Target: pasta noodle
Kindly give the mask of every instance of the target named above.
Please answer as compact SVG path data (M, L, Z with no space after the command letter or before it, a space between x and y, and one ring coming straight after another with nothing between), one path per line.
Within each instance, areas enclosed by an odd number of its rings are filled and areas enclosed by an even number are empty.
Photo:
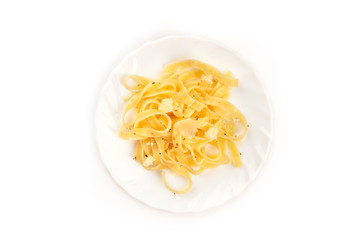
M215 168L221 165L232 163L234 167L242 166L241 157L236 144L245 137L248 126L245 118L241 112L227 100L230 95L231 88L238 86L238 81L230 72L222 73L212 66L196 60L184 60L167 65L163 71L159 81L136 75L127 76L124 81L124 86L132 93L126 99L126 105L122 117L122 124L119 131L119 136L124 139L137 140L136 150L134 158L141 163L145 169L162 171L162 178L166 187L174 193L180 194L188 192L192 188L191 174L197 175L208 169ZM164 169L187 179L188 183L186 189L178 190L173 188L167 183ZM133 111L135 115L134 120L126 121L126 115ZM130 85L130 80L136 81L135 85Z

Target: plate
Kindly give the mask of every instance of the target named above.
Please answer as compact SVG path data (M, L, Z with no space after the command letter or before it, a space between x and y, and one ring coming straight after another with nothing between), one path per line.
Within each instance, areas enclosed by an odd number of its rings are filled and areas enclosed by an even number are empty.
M129 53L111 73L100 94L95 116L96 137L101 158L114 180L127 192L136 199L152 207L172 212L197 212L220 205L242 192L257 175L267 158L270 146L272 133L272 113L267 94L258 78L248 64L235 53L213 42L201 38L184 36L170 36L146 43L133 52ZM140 163L132 159L135 146L135 141L122 140L118 136L118 130L121 124L121 116L125 103L122 98L127 93L122 83L124 77L130 74L137 74L152 78L159 78L162 70L166 64L185 59L196 59L212 65L221 71L230 70L239 81L239 87L233 88L230 100L245 116L249 124L248 133L240 148L242 155L243 167L235 168L230 164L206 171L199 176L192 176L193 186L189 192L181 195L170 192L163 184L160 171L148 171L142 167Z

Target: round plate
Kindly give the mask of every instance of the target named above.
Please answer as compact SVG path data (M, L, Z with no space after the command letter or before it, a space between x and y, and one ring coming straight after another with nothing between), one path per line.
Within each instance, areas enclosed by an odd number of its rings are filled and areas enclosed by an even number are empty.
M119 65L114 69L101 92L96 112L96 135L101 157L114 180L133 197L152 207L173 212L198 212L224 203L233 197L241 193L256 176L266 159L269 151L272 132L272 114L267 95L259 80L249 66L233 52L214 43L200 38L180 36L172 36L149 42L127 55ZM121 124L120 117L125 104L123 98L126 91L122 84L123 78L131 73L157 79L166 64L185 59L196 59L212 65L221 71L230 70L239 81L239 86L233 89L230 100L245 116L249 124L248 133L240 148L242 154L243 168L234 168L231 164L208 170L197 176L192 176L193 187L187 194L176 195L169 191L164 185L159 171L149 171L143 168L139 162L133 160L135 142L119 139L118 130Z

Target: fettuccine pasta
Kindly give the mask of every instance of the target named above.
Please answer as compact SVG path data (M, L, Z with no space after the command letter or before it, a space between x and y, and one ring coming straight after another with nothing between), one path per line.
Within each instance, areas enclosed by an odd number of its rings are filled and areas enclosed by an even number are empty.
M242 166L241 157L236 144L240 142L246 134L248 126L245 118L241 112L227 100L230 95L231 88L238 86L238 81L230 72L222 73L212 66L196 60L185 60L167 65L163 71L160 79L155 80L137 75L127 76L124 81L124 87L132 93L125 99L127 103L122 116L122 125L119 131L119 136L124 139L137 140L137 144L134 159L140 162L145 169L162 171L162 176L165 186L174 193L179 194L188 192L192 188L191 174L197 175L208 169L232 162L234 167ZM174 189L167 183L165 170L169 170L174 174L187 178L188 184L185 189ZM135 115L133 120L126 119L131 112ZM131 85L130 81L137 82Z

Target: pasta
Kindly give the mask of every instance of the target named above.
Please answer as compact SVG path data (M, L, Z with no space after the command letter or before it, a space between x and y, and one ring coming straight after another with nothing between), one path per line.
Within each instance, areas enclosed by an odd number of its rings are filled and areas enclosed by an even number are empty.
M245 118L241 112L227 100L230 95L231 88L238 86L238 81L229 71L224 74L212 66L196 60L184 60L167 65L163 71L159 81L136 75L127 76L124 81L124 87L132 93L125 99L126 103L122 118L122 124L119 131L119 136L124 139L137 141L134 159L140 162L145 169L150 170L162 171L162 178L166 187L175 194L187 193L192 187L191 174L197 175L208 169L215 168L221 165L232 163L234 167L242 166L241 157L236 144L245 137L248 126ZM187 178L188 184L186 188L179 190L172 187L167 184L165 170L169 170L174 174ZM131 115L131 111L135 115L133 120L127 120L127 116ZM130 81L136 81L132 86Z

